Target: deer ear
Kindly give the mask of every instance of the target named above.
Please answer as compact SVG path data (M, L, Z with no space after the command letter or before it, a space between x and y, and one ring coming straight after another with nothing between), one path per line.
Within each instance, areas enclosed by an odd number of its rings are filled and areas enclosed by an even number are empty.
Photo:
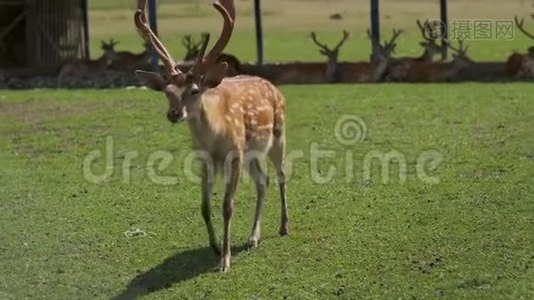
M141 84L153 90L157 91L161 91L166 87L167 83L163 77L160 74L152 72L148 72L139 70L135 71L135 72L138 79Z
M228 68L228 64L225 62L220 62L211 67L204 77L203 80L203 85L208 87L209 88L213 88L219 85L223 79L226 75L226 72Z

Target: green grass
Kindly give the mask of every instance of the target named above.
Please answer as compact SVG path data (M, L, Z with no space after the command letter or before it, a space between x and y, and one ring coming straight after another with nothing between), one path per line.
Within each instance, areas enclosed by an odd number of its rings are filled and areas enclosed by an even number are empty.
M207 235L200 213L200 188L185 178L182 163L190 148L190 136L185 125L172 126L165 120L166 101L153 92L136 90L109 90L0 92L2 142L1 165L0 298L103 299L121 295L141 295L158 299L205 298L357 298L533 299L534 249L532 234L534 211L533 171L534 102L529 98L534 92L532 84L463 84L441 85L356 85L282 86L287 99L287 135L289 152L303 151L305 158L294 161L288 192L291 236L278 238L279 202L275 185L269 188L261 247L254 252L235 251L230 274L214 272L218 262L207 248ZM382 183L376 164L369 182L362 179L363 163L368 152L398 150L407 160L407 182L401 183L392 165L389 183ZM103 184L90 183L83 177L83 159L93 150L104 151L107 136L114 137L114 174ZM247 241L253 210L253 187L243 182L238 191L232 236L237 249ZM344 114L354 114L363 119L368 129L364 140L352 146L341 146L333 135L335 122ZM175 160L158 173L179 178L176 184L165 186L152 183L146 167L149 155L158 149L170 152ZM334 157L320 161L320 170L324 175L330 162L340 172L327 184L317 184L311 179L310 145L314 143L335 153ZM440 152L444 161L429 173L441 181L433 185L422 182L416 175L417 156L430 149ZM132 162L130 183L124 181L121 170L127 151L136 151L140 155ZM352 181L344 176L347 150L353 154ZM128 238L123 233L138 227L148 235ZM104 159L100 159L93 171L103 173ZM214 212L217 228L221 229L219 209ZM213 202L220 208L221 187Z
M207 235L200 213L200 187L185 177L184 165L191 143L187 126L171 126L164 117L167 105L162 96L143 90L66 90L0 91L1 156L0 205L0 299L38 298L69 299L105 298L141 295L156 299L197 298L363 298L534 299L534 243L531 232L534 224L533 156L534 142L533 84L464 84L438 85L330 85L281 87L287 99L288 153L302 152L305 157L294 161L289 187L290 237L278 238L279 202L275 185L269 187L261 247L253 252L241 250L249 234L254 205L253 187L247 183L239 185L233 228L234 255L231 273L222 275L214 271L218 263L207 247ZM340 60L366 60L370 49L364 33L368 25L368 1L269 0L264 2L265 44L267 61L324 61L307 36L314 29L322 39L334 44L344 28L352 32L352 37L341 51ZM160 34L176 57L182 57L181 35L209 31L216 36L221 20L205 1L159 1ZM113 38L120 41L119 50L141 51L141 42L131 24L133 1L90 1L92 55L99 56L99 40ZM402 27L409 32L399 40L398 55L420 53L415 18L436 18L438 6L435 0L397 0L382 2L383 32ZM508 19L531 9L525 1L450 1L450 18ZM254 61L255 51L251 1L238 1L238 23L228 50L244 61ZM95 150L105 153L106 137L113 137L113 175L100 185L88 181L83 172L83 160ZM514 50L524 50L529 42L520 35L511 41L469 41L471 57L476 60L503 60ZM334 134L336 121L346 114L357 115L368 127L364 140L350 146L341 146ZM370 181L364 175L366 156L394 151L407 161L406 183L398 177L399 168L393 163L386 184L377 163L373 164ZM312 144L335 154L319 163L320 174L327 174L329 166L337 167L337 174L327 183L318 185L311 174L315 164L310 161ZM154 153L165 153L175 158L168 167L156 170L159 175L171 176L178 181L171 185L154 184L147 164ZM431 149L444 159L435 169L425 165L430 175L439 178L437 185L423 182L417 177L418 158ZM105 172L105 158L99 159L92 168L95 173ZM122 174L126 158L137 153L127 171L130 180ZM341 21L329 21L328 15L339 11L346 17ZM146 236L125 237L125 232L139 228ZM221 185L213 205L221 206ZM216 209L214 215L219 231L222 218Z

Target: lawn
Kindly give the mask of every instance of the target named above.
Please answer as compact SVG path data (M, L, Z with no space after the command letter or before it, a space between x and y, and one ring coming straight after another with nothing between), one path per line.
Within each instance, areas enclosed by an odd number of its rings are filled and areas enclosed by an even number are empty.
M533 299L534 241L531 234L534 225L533 160L534 138L534 86L530 84L463 84L443 85L350 85L282 86L287 99L287 127L288 153L301 153L303 158L293 160L288 190L291 235L280 239L277 234L279 219L279 202L276 186L269 186L261 246L255 251L242 250L249 233L254 209L253 188L248 182L241 183L237 196L233 230L234 257L231 271L224 275L216 271L218 261L207 247L207 235L200 212L200 188L184 172L184 162L189 153L190 139L187 127L166 122L166 101L153 92L141 90L37 90L21 92L0 91L1 128L2 132L0 224L0 298L101 299L142 295L150 299L218 298L358 298ZM358 116L361 133L349 146L336 139L336 122L346 115ZM393 153L407 170L402 177L394 161L384 176L375 160L368 179L365 170L368 156ZM84 160L95 152L103 154L91 167L94 174L104 174L107 159L112 174L99 184L84 175ZM331 151L330 157L314 162L313 147ZM422 166L427 177L417 176L423 155L430 155L430 163ZM154 183L155 176L169 176L171 184ZM222 191L219 186L213 204L220 208ZM219 232L222 226L219 209L213 211ZM319 183L334 166L337 171L330 180ZM173 158L166 167L164 157Z
M279 199L276 185L269 186L260 247L254 251L245 250L254 211L254 188L246 179L239 185L232 231L234 250L231 270L227 275L217 272L218 261L208 248L207 234L200 212L200 188L189 171L191 138L185 125L171 125L165 118L167 103L160 94L138 89L90 90L48 90L0 91L0 172L0 299L99 299L145 297L149 299L207 298L220 299L280 298L483 299L534 299L534 260L534 190L531 177L534 173L534 85L527 83L487 84L464 83L460 84L388 84L281 86L287 100L287 135L290 176L288 187L290 236L279 238ZM264 2L266 60L272 61L324 61L307 36L310 30L317 30L321 39L334 43L347 28L353 36L341 51L340 60L367 60L370 48L366 36L369 1L269 0ZM221 21L207 1L159 1L160 34L176 57L184 56L180 41L183 34L209 31L216 35ZM91 0L90 5L92 56L99 56L99 40L113 38L120 41L119 50L141 51L141 43L131 23L134 0ZM408 33L399 39L398 55L417 55L421 52L415 18L435 18L438 14L438 0L394 0L382 2L383 33L401 27ZM510 19L515 14L527 17L529 1L450 1L450 18ZM228 49L243 61L255 60L254 35L250 1L237 1L239 21ZM518 35L511 41L469 41L470 55L474 60L504 60L512 51L526 49L529 40ZM352 139L340 139L342 120L356 121ZM213 209L218 232L222 229L220 209ZM217 187L213 206L220 207L222 186ZM329 20L327 15L338 12L345 17L340 21ZM318 159L318 149L328 156Z

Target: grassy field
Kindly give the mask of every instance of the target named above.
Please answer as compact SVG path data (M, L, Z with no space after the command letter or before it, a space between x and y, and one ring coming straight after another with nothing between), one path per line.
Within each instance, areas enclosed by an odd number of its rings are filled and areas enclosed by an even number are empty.
M340 52L340 59L348 61L369 60L370 44L365 32L369 25L369 0L338 0L334 1L318 0L271 0L263 1L265 41L265 57L267 61L325 61L309 38L310 31L317 31L320 39L334 44L340 39L343 28L347 30L353 35ZM217 36L221 21L220 17L210 5L208 0L170 1L159 1L159 27L162 38L177 58L182 58L185 53L180 41L184 34L207 31ZM117 48L141 52L142 43L132 24L132 16L136 1L130 0L93 0L89 2L91 10L90 15L91 52L95 57L101 54L99 40L113 38L122 42ZM381 2L381 16L383 39L389 38L392 28L402 28L407 32L398 40L397 55L420 55L422 51L419 45L421 37L415 22L416 18L425 19L439 19L439 0L389 0ZM534 21L529 17L534 11L534 2L522 0L490 0L458 1L450 0L449 5L450 21L459 20L512 20L514 15L527 18L526 27L534 30ZM227 51L236 55L243 61L255 61L256 57L252 1L236 1L238 13L235 33L228 47ZM524 52L530 44L528 39L516 31L512 40L472 40L467 42L470 48L469 54L475 61L504 61L515 50ZM330 20L328 16L334 13L341 13L344 20Z
M304 158L294 161L289 185L290 237L278 238L279 202L275 185L269 188L261 246L252 252L242 250L249 233L253 210L253 190L250 184L242 183L237 196L233 229L234 257L231 272L223 275L215 271L218 262L207 247L207 235L200 213L200 188L184 176L184 161L191 143L186 126L171 126L164 117L167 105L160 95L148 91L132 90L34 91L18 92L0 91L2 143L0 245L0 299L46 298L51 299L129 298L141 294L158 299L205 298L292 298L477 299L533 299L534 251L532 229L534 225L533 160L534 112L532 84L456 84L452 85L361 85L283 86L287 101L289 154L302 151ZM397 150L397 157L406 159L406 178L398 175L399 168L393 162L385 184L377 163L372 165L370 180L364 177L366 157L371 153L385 153ZM356 115L364 123L361 138L350 146L341 145L334 134L336 121L346 114ZM104 173L106 157L111 159L112 174L103 184L90 183L83 172L84 159L95 150L106 153L106 138L113 138L112 152L97 160L92 170L97 174ZM333 151L333 156L319 161L319 175L326 176L329 166L337 166L337 172L329 182L318 185L310 152L313 146ZM443 161L424 169L440 183L430 184L418 178L418 157L432 149ZM174 159L167 168L147 168L155 151L164 151ZM172 185L154 184L151 172L176 178ZM138 155L124 174L123 163L135 151ZM220 187L213 204L221 206ZM220 213L214 213L217 226L221 230Z
M246 181L239 186L233 228L234 255L231 272L225 275L216 272L218 261L208 249L207 235L200 212L200 188L185 171L191 142L186 125L171 126L165 118L167 103L161 96L146 90L46 90L0 91L0 176L0 299L129 299L139 295L152 299L212 298L217 299L285 298L400 299L534 299L534 260L534 189L531 178L534 173L534 85L525 83L495 84L430 84L426 85L389 84L281 86L287 100L287 127L288 153L304 157L293 160L288 190L291 235L278 238L279 206L277 187L269 186L260 247L254 251L244 250L253 216L254 188ZM323 60L306 35L314 29L326 40L335 42L343 28L354 33L341 55L341 60L366 60L370 46L364 35L368 24L368 1L270 0L265 2L266 57L269 61ZM184 54L179 42L184 33L216 32L221 21L206 1L159 1L160 32L178 58ZM131 23L133 1L90 0L92 56L99 56L98 41L112 37L120 41L119 49L141 50L140 40ZM404 28L409 32L399 40L398 54L419 54L419 38L414 18L435 18L438 14L437 0L382 0L383 29ZM450 1L450 18L510 19L514 14L527 17L533 1ZM238 1L239 22L228 50L246 61L255 59L251 1ZM529 42L520 35L511 41L470 41L470 55L476 60L504 60L511 51L525 49ZM349 143L339 139L339 120L348 120L354 119L358 136ZM316 147L329 152L330 157L314 161ZM397 159L386 163L389 172L371 157ZM94 183L93 175L111 172L104 182ZM218 231L222 229L219 209L213 211ZM342 21L328 20L329 13L343 13ZM221 185L213 202L217 208L221 203ZM166 175L169 185L154 179ZM88 169L83 165L100 155ZM333 167L337 173L323 181Z

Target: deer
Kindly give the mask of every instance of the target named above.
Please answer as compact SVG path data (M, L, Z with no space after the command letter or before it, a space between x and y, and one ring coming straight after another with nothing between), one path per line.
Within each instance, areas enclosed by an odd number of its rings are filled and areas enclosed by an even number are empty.
M509 76L519 78L534 78L534 47L529 47L526 54L518 53L513 53L508 59L506 65L506 71ZM526 36L534 41L534 34L527 31L524 26L524 19L518 20L520 19L515 15L514 19L516 27Z
M198 55L198 54L203 43L203 40L197 41L195 39L191 34L187 34L183 36L182 40L182 44L186 50L186 53L183 59L185 62L194 61Z
M317 36L315 32L311 32L310 36L315 45L316 45L320 48L319 53L327 57L327 63L325 72L326 80L331 83L337 81L337 73L338 57L341 46L345 43L349 36L349 33L344 29L342 35L343 33L342 39L338 43L333 49L330 48L325 44L318 41Z
M244 74L257 75L267 79L276 85L285 84L317 84L328 83L325 76L326 72L326 64L318 62L300 62L285 63L267 63L259 65L251 65L245 64L242 71Z
M381 76L387 65L387 60L394 49L396 45L394 41L396 37L391 40L391 46L387 41L385 47L380 45L379 54L379 59L372 62L338 62L334 51L337 47L333 50L319 42L321 50L327 50L325 52L330 54L331 59L329 63L302 62L262 65L261 72L269 77L269 79L277 84L306 84L315 83L352 82L366 82L377 81ZM348 33L346 33L339 44L348 38Z
M412 65L407 71L407 82L434 82L449 81L461 71L475 64L467 55L468 46L464 46L463 40L458 40L459 48L455 48L449 41L446 41L447 47L454 51L452 62L441 63L427 62L419 62Z
M387 79L393 81L404 81L406 78L407 71L412 65L423 62L429 63L433 62L434 56L445 53L445 48L444 48L436 43L438 37L429 36L426 32L426 28L430 28L429 20L425 20L423 24L417 18L416 23L424 40L418 44L425 50L419 57L395 57L390 60L387 73Z
M109 68L115 70L126 72L133 72L137 69L146 69L149 65L149 61L151 56L150 45L146 43L143 44L144 48L144 51L136 54L128 51L115 51L115 46L119 44L119 42L112 39L107 43L103 43L102 49L107 48L111 49L114 53L114 58L112 63Z
M63 64L59 72L59 78L71 77L75 77L96 76L108 69L113 62L116 57L116 54L111 44L108 44L101 40L101 47L104 53L101 57L95 60L87 59L77 59L67 63Z
M382 46L379 41L374 39L371 34L370 30L367 30L367 35L377 52L375 57L369 62L360 62L338 63L337 70L339 81L348 83L371 82L376 82L382 79L388 66L388 61L395 50L396 45L396 41L401 32L397 30L393 30L392 38L388 41L384 41Z
M257 248L260 239L261 223L268 178L260 163L261 159L268 156L275 167L279 187L281 204L281 217L279 233L282 237L288 234L288 216L286 192L285 157L285 100L281 91L268 81L259 77L242 75L234 77L224 77L229 64L216 61L229 41L233 31L236 14L234 0L215 0L211 3L223 18L223 26L218 40L206 55L207 46L210 38L209 34L203 34L203 43L192 67L186 72L182 72L164 45L149 27L145 12L146 0L137 0L137 9L134 16L134 23L142 38L151 44L164 65L165 77L158 73L137 70L135 73L142 84L153 90L163 92L168 100L169 106L166 118L172 123L187 122L193 141L193 149L202 160L202 197L201 213L208 232L209 243L215 254L220 256L220 271L225 272L230 270L231 252L231 222L234 210L234 198L240 176L242 170L247 170L254 182L256 189L256 206L252 229L248 242L250 248ZM223 175L225 182L225 189L222 206L223 224L223 241L221 250L211 219L211 204L212 190L216 175Z
M184 64L179 67L182 71L187 71L191 64L199 53L202 43L202 39L197 42L189 33L182 38L182 45L186 48L186 53L184 57ZM226 75L230 77L235 76L241 73L241 64L239 60L233 55L225 53L221 53L217 59L217 62L226 62L229 66Z

